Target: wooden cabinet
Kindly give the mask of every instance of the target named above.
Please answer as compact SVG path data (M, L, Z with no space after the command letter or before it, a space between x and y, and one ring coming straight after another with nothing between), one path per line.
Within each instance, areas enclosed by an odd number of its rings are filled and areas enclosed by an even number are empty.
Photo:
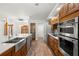
M27 52L27 48L26 44L22 47L22 51L21 49L22 52L21 52L22 56L26 56Z
M75 17L79 16L79 3L67 3L63 5L59 12L59 21L62 22L63 22L72 18Z
M79 10L79 3L69 3L67 4L68 8L68 14L74 13L75 12Z
M48 42L49 46L53 46L55 47L55 45L58 49L58 40L54 38L49 35L48 36ZM50 47L52 48L54 47Z
M26 56L27 52L27 47L26 43L20 48L22 49L19 49L16 53L15 51L15 47L13 47L2 53L0 56Z
M60 50L58 44L59 46L59 41L55 38L49 35L48 36L48 45L51 49L54 55L59 56L63 56L63 55Z
M15 52L15 48L13 47L9 49L0 55L1 56L14 56Z
M67 4L64 4L60 10L59 15L60 18L62 18L67 15L68 10L67 9Z
M25 43L16 53L15 51L15 56L26 56L27 52L27 45Z
M16 53L15 51L15 56L21 56L21 49L19 49Z

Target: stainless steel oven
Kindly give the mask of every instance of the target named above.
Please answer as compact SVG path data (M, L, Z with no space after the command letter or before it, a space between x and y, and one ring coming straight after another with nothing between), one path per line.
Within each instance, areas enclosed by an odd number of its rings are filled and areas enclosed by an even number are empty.
M59 31L60 33L59 34L63 35L74 38L78 39L78 29L79 25L78 27L79 23L78 25L79 21L79 17L76 17L68 21L66 21L64 22L59 24Z
M74 17L76 18L72 18L72 19L59 24L59 38L60 44L60 48L68 54L72 56L78 56L79 54L79 47L78 49L79 45L78 43L79 41L79 29L78 31L79 27L79 17Z
M67 55L74 56L78 56L78 49L79 45L78 44L78 40L67 37L59 35L61 36L59 36L60 48L62 49L61 52L63 50L66 55L67 57Z

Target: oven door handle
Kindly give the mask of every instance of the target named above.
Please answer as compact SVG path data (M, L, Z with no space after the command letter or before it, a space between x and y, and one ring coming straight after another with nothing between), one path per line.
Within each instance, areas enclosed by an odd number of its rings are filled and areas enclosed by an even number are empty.
M72 42L74 41L78 41L76 40L72 40Z

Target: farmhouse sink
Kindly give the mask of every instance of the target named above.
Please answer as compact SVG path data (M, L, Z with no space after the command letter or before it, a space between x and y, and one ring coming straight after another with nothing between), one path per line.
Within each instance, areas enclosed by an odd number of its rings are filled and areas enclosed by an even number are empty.
M14 43L18 43L15 45L15 52L17 52L26 42L26 40L22 38L15 38L13 39L2 43L12 43L10 44Z
M21 40L23 39L21 38L15 38L13 39L2 43L16 43L20 41Z

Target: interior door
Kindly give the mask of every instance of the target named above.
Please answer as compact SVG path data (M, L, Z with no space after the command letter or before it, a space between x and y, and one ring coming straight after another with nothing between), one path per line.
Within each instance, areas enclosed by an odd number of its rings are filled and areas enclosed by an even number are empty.
M44 31L45 30L44 26L45 28L44 24L38 23L40 24L36 24L36 40L40 39L44 39L45 34Z

